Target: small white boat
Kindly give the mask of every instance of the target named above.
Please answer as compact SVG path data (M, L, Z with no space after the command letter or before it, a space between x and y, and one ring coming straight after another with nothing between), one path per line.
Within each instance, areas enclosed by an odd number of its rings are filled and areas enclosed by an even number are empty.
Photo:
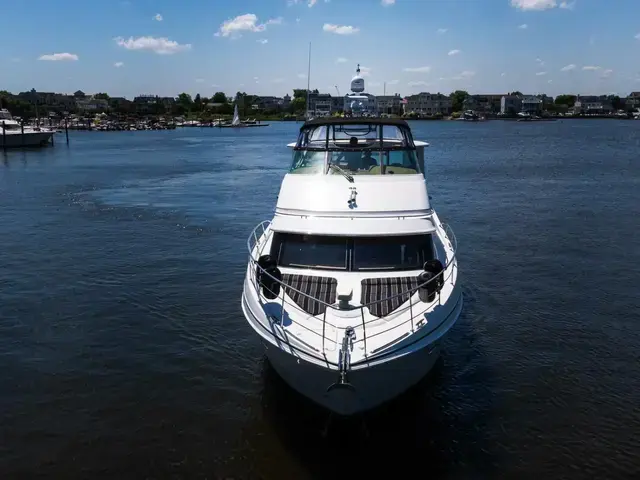
M463 301L458 278L455 237L449 227L443 224L430 203L425 181L424 154L425 142L414 141L408 124L402 120L378 118L318 118L304 123L294 144L292 165L282 182L273 220L260 223L248 237L249 258L241 303L246 320L264 344L269 361L284 380L302 394L337 414L350 415L378 406L407 390L430 371L439 355L441 343L461 313Z
M51 139L55 132L52 130L42 127L34 127L25 125L24 128L16 121L13 118L9 111L5 109L0 109L0 148L9 147L30 147L46 145Z

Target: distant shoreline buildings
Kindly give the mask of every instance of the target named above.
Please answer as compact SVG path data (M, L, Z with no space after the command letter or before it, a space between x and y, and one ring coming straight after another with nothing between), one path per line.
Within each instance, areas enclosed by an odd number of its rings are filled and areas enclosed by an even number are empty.
M140 95L131 100L121 97L111 97L105 93L89 95L79 90L72 95L32 90L15 95L5 91L0 91L0 107L17 110L14 114L25 115L25 110L32 114L34 108L41 117L51 112L60 114L64 112L81 114L108 113L139 115L159 115L168 114L181 115L186 113L208 111L214 114L230 114L234 103L238 104L244 115L263 114L296 113L305 112L307 89L295 89L293 98L287 94L283 97L251 95L239 92L233 99L219 91L210 98L196 96L194 100L185 92L176 97L163 97L148 94ZM357 93L367 104L367 110L380 114L430 116L439 115L446 116L456 112L471 110L484 115L500 114L513 115L519 112L536 113L608 114L621 111L631 112L640 110L640 92L632 92L626 98L609 95L560 95L555 98L544 94L528 95L517 92L508 92L501 94L469 94L463 91L456 91L449 95L425 92L404 96L397 93L390 95L373 95L362 92ZM314 116L330 115L346 111L352 95L336 96L314 90L308 93L309 113Z

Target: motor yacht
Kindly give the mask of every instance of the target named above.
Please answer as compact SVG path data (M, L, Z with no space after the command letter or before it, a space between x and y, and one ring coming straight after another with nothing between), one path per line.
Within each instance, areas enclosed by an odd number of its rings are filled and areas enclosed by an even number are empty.
M303 123L296 143L288 145L293 149L292 165L282 182L273 218L257 225L248 238L248 262L241 303L246 320L265 347L268 360L283 379L298 392L335 413L349 415L368 410L396 397L423 378L435 364L444 338L460 316L463 302L458 276L456 241L452 229L441 221L430 202L426 182L424 153L427 143L414 140L409 126L403 119L355 118L319 118Z
M0 109L0 147L29 147L45 145L50 141L55 132L47 128L35 127L25 125L24 128L14 119L8 110L4 109Z

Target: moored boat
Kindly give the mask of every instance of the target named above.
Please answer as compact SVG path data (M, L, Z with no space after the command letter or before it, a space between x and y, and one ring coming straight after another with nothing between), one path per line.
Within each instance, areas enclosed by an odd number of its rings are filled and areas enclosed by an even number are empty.
M273 367L294 389L335 413L348 415L367 410L395 397L419 381L431 369L439 355L441 343L458 318L463 302L458 277L455 235L442 223L431 204L424 177L424 142L414 141L408 124L402 120L371 118L319 118L305 122L293 147L293 162L282 183L273 219L256 226L248 241L249 258L241 302L245 317L266 348L266 354Z

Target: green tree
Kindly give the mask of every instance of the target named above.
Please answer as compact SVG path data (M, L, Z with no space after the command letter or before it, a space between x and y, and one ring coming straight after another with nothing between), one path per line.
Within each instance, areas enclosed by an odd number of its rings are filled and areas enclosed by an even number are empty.
M624 103L619 96L615 95L609 95L607 98L611 103L614 110L623 110L624 108Z
M94 98L99 99L109 100L110 97L109 96L107 93L98 93L94 95Z
M452 109L455 113L455 111L461 111L463 108L463 104L465 100L469 97L469 93L465 91L457 90L450 94L450 98L452 102Z
M555 99L555 104L558 105L565 105L569 108L573 107L576 101L577 96L573 95L564 94L562 95L558 95Z
M225 93L223 92L217 92L213 95L212 99L212 103L216 103L225 104L227 103L227 98Z
M523 96L522 92L518 91L513 91L515 92L510 92L509 95L512 96L517 96L521 97Z

